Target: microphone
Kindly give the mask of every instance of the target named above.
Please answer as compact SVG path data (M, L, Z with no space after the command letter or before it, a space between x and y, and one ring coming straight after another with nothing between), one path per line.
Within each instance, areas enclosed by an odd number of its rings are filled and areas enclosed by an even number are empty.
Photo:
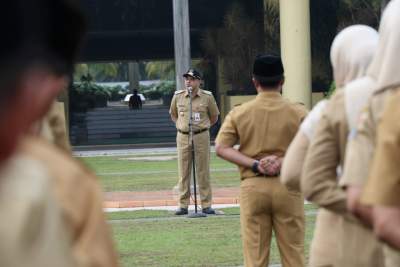
M191 93L192 93L192 87L187 87L188 92Z

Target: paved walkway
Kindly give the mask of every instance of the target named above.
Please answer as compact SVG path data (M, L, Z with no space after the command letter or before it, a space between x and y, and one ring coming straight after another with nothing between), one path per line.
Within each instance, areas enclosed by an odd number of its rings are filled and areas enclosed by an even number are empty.
M137 192L106 192L104 197L105 199L104 208L133 208L160 207L177 206L177 194L171 190L165 190L163 191ZM235 204L239 204L239 188L233 187L227 188L213 188L213 205L218 205L223 204L228 205ZM190 202L193 204L194 200ZM199 196L198 198L197 198L199 203Z

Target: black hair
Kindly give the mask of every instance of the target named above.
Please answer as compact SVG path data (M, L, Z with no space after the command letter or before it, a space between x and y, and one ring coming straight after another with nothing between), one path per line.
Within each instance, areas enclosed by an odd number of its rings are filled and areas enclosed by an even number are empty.
M270 81L264 81L261 79L256 78L258 77L253 76L254 79L259 83L261 87L266 88L264 87L271 88L275 88L284 80L282 79Z
M67 75L73 72L74 64L77 57L86 28L85 19L76 1L72 0L36 0L32 1L20 0L12 0L4 3L0 12L0 30L5 37L0 44L0 95L2 99L14 93L13 85L17 83L20 76L27 69L35 65L39 65L44 67L56 75Z

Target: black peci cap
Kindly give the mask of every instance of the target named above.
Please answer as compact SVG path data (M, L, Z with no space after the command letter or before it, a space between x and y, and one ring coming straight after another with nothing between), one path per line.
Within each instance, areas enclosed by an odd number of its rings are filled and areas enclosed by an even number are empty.
M282 62L280 57L275 55L266 54L264 55L260 55L256 57L253 68L253 75L258 81L263 82L276 82L281 81L284 77L284 70Z
M183 73L183 77L192 77L196 79L201 80L202 78L201 79L201 75L197 70L190 68L192 69L189 69L184 75Z

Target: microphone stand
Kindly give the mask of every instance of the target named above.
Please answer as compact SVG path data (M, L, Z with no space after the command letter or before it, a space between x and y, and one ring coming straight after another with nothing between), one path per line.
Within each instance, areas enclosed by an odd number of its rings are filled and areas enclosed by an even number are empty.
M194 144L193 123L192 101L192 87L188 87L187 89L189 94L189 138L191 142L191 146L192 166L193 182L194 194L194 198L195 212L193 213L188 214L187 218L195 218L206 217L206 214L202 213L203 212L198 212L197 205L197 195L196 174L195 153ZM189 192L191 192L190 187L190 182L189 185Z

